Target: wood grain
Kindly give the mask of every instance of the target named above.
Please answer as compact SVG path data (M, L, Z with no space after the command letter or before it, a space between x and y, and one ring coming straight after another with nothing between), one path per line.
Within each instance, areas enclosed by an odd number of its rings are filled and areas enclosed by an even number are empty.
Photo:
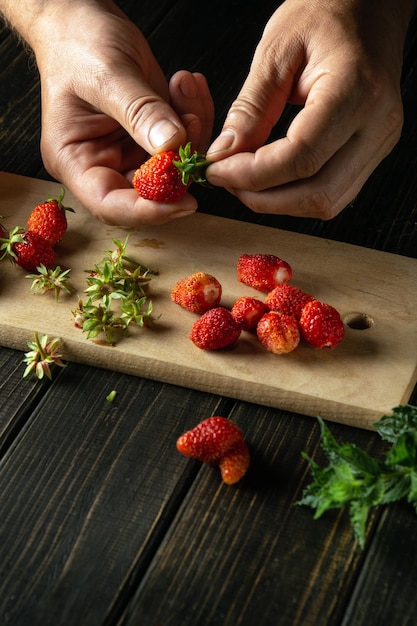
M69 195L66 201L77 209L70 217L70 228L58 252L58 262L71 269L75 295L56 303L52 297L30 293L30 283L19 268L3 263L0 312L0 344L24 350L34 331L63 338L67 359L262 404L369 428L374 420L409 398L417 376L416 260L300 234L199 214L178 222L129 232L128 254L160 272L152 281L150 291L156 315L161 315L155 330L134 329L114 347L91 341L73 324L72 314L85 287L85 270L92 268L113 245L112 238L126 238L126 230L107 226L97 221ZM289 355L277 356L265 351L253 333L244 333L232 349L214 352L200 351L188 338L190 326L197 317L169 301L171 288L179 278L199 270L214 274L223 286L222 304L229 307L240 294L261 295L238 282L236 274L236 260L244 252L274 253L288 261L293 267L293 283L336 307L345 321L365 314L373 323L363 331L346 326L346 338L333 350L317 350L305 344ZM51 192L51 183L2 173L0 177L1 193L0 213L13 214L13 223L24 224L30 208Z

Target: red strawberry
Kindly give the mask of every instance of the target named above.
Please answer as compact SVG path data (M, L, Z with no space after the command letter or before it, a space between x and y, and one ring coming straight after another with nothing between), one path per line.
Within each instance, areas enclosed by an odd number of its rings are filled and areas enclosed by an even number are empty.
M250 461L250 454L246 443L242 440L241 442L236 444L231 450L220 459L219 463L219 467L223 481L227 484L233 484L239 481L246 473L249 467Z
M214 416L200 422L197 426L183 434L177 441L177 450L186 456L194 458L200 461L220 468L223 480L228 484L232 484L238 481L247 471L250 461L250 455L241 430L236 424L221 416Z
M238 260L237 265L238 280L255 289L264 292L269 292L279 284L289 282L292 276L292 269L288 263L273 254L242 254Z
M30 271L34 270L42 264L47 268L52 266L55 260L55 252L52 245L35 232L21 229L16 226L9 234L9 238L3 240L0 250L4 250L1 258L8 256L11 260L25 269Z
M208 163L204 156L195 152L191 153L191 144L187 143L185 147L180 147L178 152L171 150L162 152L152 156L135 171L132 181L133 186L141 197L159 202L176 202L184 196L192 182L205 183L204 173Z
M67 229L67 224L66 211L73 211L73 209L64 206L62 202L65 194L64 188L61 188L61 193L56 199L49 196L46 201L38 205L34 208L29 216L27 223L27 229L36 233L53 245L59 243L62 239Z
M212 275L201 272L197 272L178 281L174 286L171 292L171 300L177 304L195 313L201 314L219 305L222 292L222 287L218 280Z
M294 315L298 320L300 318L303 307L315 298L313 296L304 292L300 289L294 286L285 283L277 286L269 293L264 301L265 305L271 310L280 312L289 315Z
M282 354L291 352L298 346L300 339L300 335L298 323L293 315L287 315L274 311L270 311L262 317L257 326L257 335L259 340L267 350L276 354Z
M318 348L332 348L336 345L343 339L345 332L343 322L337 310L330 305L316 300L313 300L304 306L299 322L300 326L301 336L309 343Z
M241 326L243 330L250 330L255 327L263 315L268 311L268 307L260 300L256 298L248 296L242 296L236 300L231 309L231 313L234 318Z
M206 350L214 350L223 348L232 345L239 337L241 333L241 326L234 319L230 311L222 307L216 307L203 314L192 326L190 334L190 338L197 347Z

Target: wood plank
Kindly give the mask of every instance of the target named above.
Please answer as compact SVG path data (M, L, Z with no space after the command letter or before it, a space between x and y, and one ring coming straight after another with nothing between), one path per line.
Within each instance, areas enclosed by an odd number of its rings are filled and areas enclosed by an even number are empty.
M352 532L346 512L333 511L314 521L311 508L294 506L303 488L311 479L300 451L305 450L319 461L324 460L319 450L319 429L311 427L306 418L293 419L290 415L240 402L230 416L244 431L252 456L249 474L233 487L220 484L217 468L202 466L198 477L176 519L154 558L144 579L121 621L124 626L152 623L167 626L211 626L216 623L225 626L277 626L335 626L341 624L347 600L363 555L352 538ZM360 430L353 431L341 425L332 425L332 431L341 441L344 437L374 454L381 451L381 442L377 436ZM378 517L378 511L373 511L369 518L368 533L372 532Z
M141 576L182 500L195 471L176 450L174 443L188 420L199 420L223 408L220 398L102 370L70 364L55 381L10 452L3 458L0 473L0 621L18 626L58 626L102 624L119 610L118 602L128 596ZM114 388L117 392L116 400L110 404L105 397Z
M280 230L199 214L178 222L130 231L129 254L161 272L150 285L155 315L161 315L155 331L140 329L111 347L87 340L82 332L74 327L72 313L85 287L85 270L91 269L113 245L112 238L126 238L126 230L101 224L81 207L69 193L67 202L77 210L70 218L70 227L58 254L58 263L71 268L76 294L55 304L53 297L32 294L20 268L2 263L2 299L0 303L0 344L24 350L34 331L60 337L65 341L64 357L68 359L263 404L370 428L374 420L409 398L417 377L416 260ZM236 298L243 294L261 295L237 282L236 260L244 252L275 253L293 266L293 283L336 307L346 321L357 314L369 316L373 323L369 329L359 330L346 326L346 338L334 351L317 350L305 344L289 355L279 356L268 353L251 333L244 333L235 346L224 351L210 352L198 350L188 338L190 327L196 316L170 302L170 290L177 280L197 270L213 273L223 285L222 305L230 307ZM13 224L25 223L30 207L51 193L51 183L2 173L0 177L1 190L0 213L13 214Z
M415 583L417 576L417 564L413 556L417 542L417 528L415 511L407 502L401 502L385 509L375 532L372 543L364 561L343 621L343 626L368 626L374 624L385 626L396 624L405 626L415 624L417 615L417 600L415 592Z
M29 418L32 410L45 394L49 386L49 381L40 382L34 378L22 379L24 368L22 361L22 352L1 348L0 353L0 369L1 373L0 384L0 458L4 455Z

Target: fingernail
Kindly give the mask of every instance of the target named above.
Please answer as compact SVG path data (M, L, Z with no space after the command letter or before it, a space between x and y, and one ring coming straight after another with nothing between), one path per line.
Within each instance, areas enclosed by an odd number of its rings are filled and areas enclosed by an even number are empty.
M182 93L186 98L195 98L197 94L195 79L193 75L186 75L180 82L179 86Z
M168 142L172 138L179 132L179 128L174 123L169 120L165 119L158 122L150 129L149 134L149 140L153 148L158 148Z
M232 145L234 140L234 135L233 131L229 130L224 130L219 136L213 143L209 148L207 155L209 158L209 155L229 149Z
M184 210L183 211L179 211L175 213L171 214L170 219L173 220L179 218L187 217L195 213L197 211L195 210L190 211Z

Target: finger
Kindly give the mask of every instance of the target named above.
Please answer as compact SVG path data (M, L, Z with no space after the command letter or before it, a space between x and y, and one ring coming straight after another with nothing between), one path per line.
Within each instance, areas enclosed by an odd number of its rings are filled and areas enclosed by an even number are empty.
M377 166L381 160L381 149L384 154L389 152L391 144L385 143L376 153L372 133L365 133L353 136L333 158L313 177L262 191L256 192L233 188L228 189L246 205L254 211L259 213L287 215L316 218L327 220L332 218L343 210L357 195L372 172Z
M100 220L108 224L129 227L136 227L146 225L158 225L194 213L197 207L196 199L188 193L180 202L170 203L159 203L141 198L123 175L109 168L101 166L95 166L80 174L79 172L70 180L63 181L84 207Z
M186 141L186 132L179 116L168 103L169 93L167 83L161 69L148 48L147 42L143 40L140 45L140 55L147 60L143 62L142 75L136 65L132 63L129 56L119 63L117 71L108 76L101 82L99 91L93 93L96 100L92 102L98 109L118 122L142 148L151 154L168 149L175 149ZM146 56L144 49L149 51ZM136 36L141 37L140 32Z
M207 158L212 161L216 161L241 151L253 151L264 144L282 113L291 93L294 77L301 68L303 61L303 48L300 40L296 45L291 45L287 42L277 42L275 37L264 35L255 52L249 73L237 98L232 105L228 113L221 133L207 151Z
M214 104L205 77L199 73L192 73L182 70L172 76L169 84L170 100L172 106L180 117L187 131L187 138L198 152L204 152L207 148L212 132L214 116Z

